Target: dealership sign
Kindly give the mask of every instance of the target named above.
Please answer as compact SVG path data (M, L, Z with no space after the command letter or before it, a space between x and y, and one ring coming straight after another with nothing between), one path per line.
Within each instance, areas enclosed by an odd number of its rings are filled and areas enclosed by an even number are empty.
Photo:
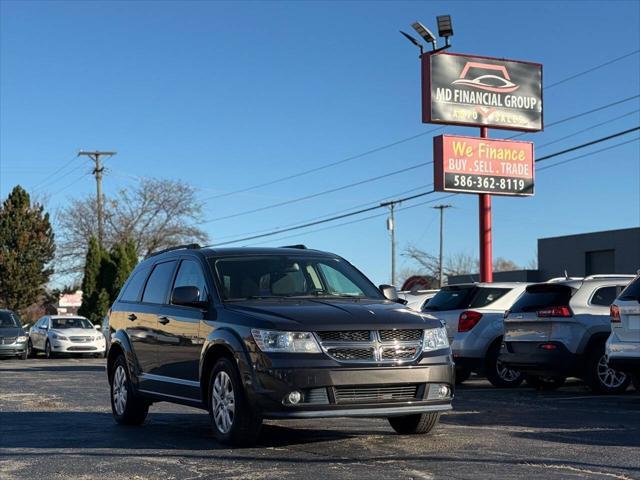
M422 61L423 122L487 127L512 130L539 131L543 129L542 97L542 65L533 63L474 56L461 55L442 52L423 56Z
M520 141L494 140L483 138L447 135L434 136L434 190L441 191L529 196L534 194L534 160L533 143Z

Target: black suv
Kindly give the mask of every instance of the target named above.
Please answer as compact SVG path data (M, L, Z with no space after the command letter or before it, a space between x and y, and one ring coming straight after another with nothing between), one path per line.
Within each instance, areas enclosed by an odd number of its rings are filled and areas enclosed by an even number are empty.
M246 444L256 440L263 419L353 416L386 418L398 433L427 433L436 425L441 411L451 410L454 380L454 367L445 329L440 322L401 306L393 286L376 287L344 258L301 247L209 249L191 245L152 255L138 265L122 289L107 318L112 336L107 365L113 415L119 424L142 424L152 402L167 401L208 409L217 440L232 444Z

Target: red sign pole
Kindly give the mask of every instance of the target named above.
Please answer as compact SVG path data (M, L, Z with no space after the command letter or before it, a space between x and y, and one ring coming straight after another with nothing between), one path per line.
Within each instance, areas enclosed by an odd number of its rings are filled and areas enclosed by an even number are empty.
M479 194L479 235L480 257L480 282L493 282L492 255L492 223L491 198L491 194ZM480 138L488 138L488 127L480 127Z

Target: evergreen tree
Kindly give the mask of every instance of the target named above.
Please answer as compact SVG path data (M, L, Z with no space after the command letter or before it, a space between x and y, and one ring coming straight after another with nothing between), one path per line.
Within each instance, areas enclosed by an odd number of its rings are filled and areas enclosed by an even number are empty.
M86 257L84 270L84 274L81 287L83 292L82 297L82 304L78 310L78 314L91 319L94 315L97 303L98 287L98 277L100 270L102 255L102 251L95 237L91 237L89 241L89 246Z
M0 207L0 306L20 312L30 305L37 301L54 270L48 266L53 259L55 250L54 237L48 214L44 212L43 206L38 204L31 205L29 194L19 184L12 191Z

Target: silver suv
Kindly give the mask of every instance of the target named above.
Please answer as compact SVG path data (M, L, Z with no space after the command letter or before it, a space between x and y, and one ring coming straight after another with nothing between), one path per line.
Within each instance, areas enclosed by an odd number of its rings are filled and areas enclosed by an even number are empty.
M499 360L500 347L502 342L504 313L524 291L527 284L516 282L502 283L474 283L444 286L423 308L423 312L431 314L445 323L456 366L456 382L461 383L474 372L486 375L487 379L496 387L511 387L519 385L523 379L523 375L518 371L505 367Z
M560 387L568 376L581 377L593 391L601 393L617 393L625 390L631 381L626 374L610 368L605 355L605 343L610 333L609 307L619 293L629 282L632 276L618 275L595 275L580 279L564 279L526 286L526 290L505 315L504 322L505 335L500 360L506 365L524 372L530 385L543 390L552 390Z

